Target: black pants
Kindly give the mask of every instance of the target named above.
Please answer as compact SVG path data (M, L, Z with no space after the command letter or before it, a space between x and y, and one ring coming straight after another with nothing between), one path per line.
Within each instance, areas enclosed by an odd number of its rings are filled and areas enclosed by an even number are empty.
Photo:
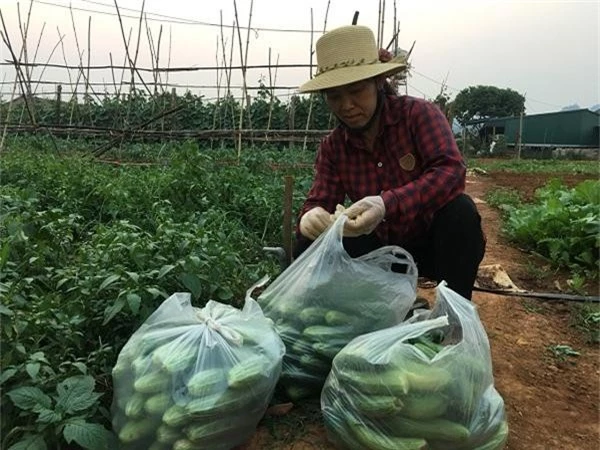
M485 240L481 226L481 218L473 201L467 194L462 194L436 212L430 229L425 237L417 241L401 246L412 255L418 267L419 275L439 282L445 280L450 288L470 300L479 265L483 258L485 251ZM343 239L344 247L351 257L357 257L383 246L375 234ZM298 240L293 254L297 257L313 242L309 240Z

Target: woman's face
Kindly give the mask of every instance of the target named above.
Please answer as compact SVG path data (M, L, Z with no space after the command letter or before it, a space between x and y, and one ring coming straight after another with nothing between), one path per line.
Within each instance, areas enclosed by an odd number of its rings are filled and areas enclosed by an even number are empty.
M375 112L377 107L377 82L373 79L369 79L360 81L350 84L328 89L324 91L325 100L332 113L336 115L344 124L350 128L359 129L367 124Z

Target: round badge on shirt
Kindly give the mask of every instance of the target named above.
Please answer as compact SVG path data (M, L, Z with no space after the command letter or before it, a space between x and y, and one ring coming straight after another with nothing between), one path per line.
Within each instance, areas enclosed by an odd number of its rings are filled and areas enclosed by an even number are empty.
M407 171L412 171L415 167L416 162L414 157L413 155L409 153L400 158L399 161L401 168Z

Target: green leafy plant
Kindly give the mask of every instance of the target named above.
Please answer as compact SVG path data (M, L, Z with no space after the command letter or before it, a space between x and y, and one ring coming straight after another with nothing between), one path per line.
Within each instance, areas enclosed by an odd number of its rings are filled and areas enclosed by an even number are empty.
M506 232L513 241L549 259L554 266L567 268L576 273L582 273L590 277L597 277L600 251L600 181L588 180L581 183L572 189L565 188L559 180L555 180L536 192L536 202L510 210L505 225Z
M575 306L571 324L584 333L589 343L596 344L600 343L600 305L591 303L583 303L585 304Z
M568 357L575 357L580 356L580 352L576 351L569 345L558 344L556 345L552 345L547 347L549 352L557 359L560 361L566 361Z
M27 425L15 428L3 438L3 448L10 450L33 449L48 449L48 442L54 442L56 435L61 436L66 443L75 443L85 449L93 450L110 448L112 434L100 424L89 421L98 407L97 401L101 394L94 391L94 377L81 375L67 378L56 386L56 393L49 395L37 386L22 386L8 392L7 395L13 403L21 412L20 416L27 420ZM12 443L17 435L19 440Z

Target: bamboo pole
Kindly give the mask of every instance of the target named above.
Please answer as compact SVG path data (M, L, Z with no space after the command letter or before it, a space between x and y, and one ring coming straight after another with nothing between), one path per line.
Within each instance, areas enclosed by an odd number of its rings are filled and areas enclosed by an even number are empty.
M224 37L223 23L223 19L222 10L220 10L220 29L221 43L223 63L227 82L227 86L226 97L230 96L230 92L231 76L228 70L226 55L226 45Z
M37 61L37 57L42 39L43 37L46 25L46 22L44 22L39 36L34 54L33 61Z
M216 72L217 94L217 99L215 107L213 111L213 120L212 129L216 129L217 119L218 114L219 116L220 102L220 74L222 77L222 72L220 73L218 69ZM217 35L216 41L216 45L215 58L218 66L219 60L219 48L220 50L219 41L219 36ZM211 145L210 147L212 151L213 146L213 142L211 139Z
M231 76L233 72L233 61L235 37L235 30L236 32L235 24L235 20L233 23L232 29L231 42L229 58L229 69L230 79L231 81ZM232 128L234 127L235 117L235 105L233 101L229 101L231 112L231 118ZM228 91L231 96L230 87L228 84Z
M327 28L328 15L330 7L331 0L328 0L327 6L326 7L324 23L323 29L323 33L325 33Z
M114 95L118 98L119 96L119 92L117 88L116 79L114 69L111 69L111 73L113 82ZM109 59L112 67L113 60L112 53L113 52L109 52Z
M90 86L89 81L90 75L91 53L91 26L92 18L90 15L88 18L88 23L87 56L87 72L85 82L85 101L86 105L89 101L88 99Z
M22 72L21 67L14 52L11 44L9 35L5 24L3 15L0 9L0 19L2 23L3 30L4 31L0 32L2 40L6 46L8 48L12 58L23 97L26 109L31 121L34 126L38 126L37 125L35 117L31 104L30 106L30 98L28 98L26 84L27 80Z
M119 21L122 39L125 47L126 57L129 63L129 67L132 72L133 73L137 74L140 81L146 90L148 94L152 97L152 93L140 73L130 55L129 48L129 42L125 39L125 35L124 30L122 19L118 5L117 0L114 0L115 5L117 14ZM133 83L130 85L133 86Z
M152 75L153 83L154 87L153 91L153 95L157 95L158 86L157 85L158 80L157 77L158 71L156 71L157 65L155 65L155 51L153 38L151 30L148 22L147 15L144 15L146 34L148 41L150 56L151 65L153 70Z
M231 69L229 68L232 64L234 35L232 34L230 58L229 66L227 62L226 49L226 41L224 35L223 18L222 9L220 12L220 29L221 43L223 63L227 86L226 91L224 96L225 100L223 113L221 116L221 123L222 127L226 123L228 111L228 107L230 106L232 121L235 115L233 109L233 105L230 105L231 86ZM219 111L224 106L219 105ZM236 28L232 28L232 32L234 32Z
M17 2L17 8L19 27L21 35L22 41L22 50L21 54L23 56L25 63L28 63L28 53L27 48L28 34L33 4L33 0L31 0L27 16L27 18L24 29L21 21L20 6ZM31 97L31 70L26 66L25 71L26 86L28 89L27 95ZM19 62L21 59L20 55Z
M65 61L65 67L67 64L66 53L65 51L63 39L66 35L61 35L61 33L59 28L57 25L57 32L59 36L59 41L61 45L62 52L64 63ZM67 67L67 73L69 80L71 86L72 82L71 72ZM111 60L111 64L112 66L112 62Z
M168 56L167 67L170 68L172 51L172 28L173 27L169 26L169 35ZM164 95L162 96L163 102L162 109L164 110L166 106L167 97L168 96ZM166 74L165 87L168 88L169 82L169 72L168 70ZM165 119L163 116L161 119L161 130L163 130L164 132Z
M244 56L243 46L241 38L241 34L237 9L237 1L234 0L234 9L239 43L242 72L242 82L243 86L242 93L242 97L240 103L239 130L243 129L243 118L245 102L247 94L246 71L245 65L247 61L247 54L249 42L250 29L252 14L253 0L251 0L250 5L247 39L245 57ZM241 157L241 135L239 133L237 150L238 162Z
M11 44L10 39L1 10L0 11L0 19L2 26L2 31L0 31L0 36L9 51L13 61L23 96L24 101L32 126L37 130L38 125L25 89L24 85L27 81L24 77L18 60ZM58 151L57 143L52 133L49 129L46 129L55 150ZM25 29L28 31L30 14L28 17L28 22ZM3 137L1 145L5 142ZM24 41L23 46L27 45Z
M382 5L382 0L378 0L378 9L377 30L377 37L376 42L377 48L380 48L381 46L380 38L381 34L381 25Z
M162 37L163 27L161 23L160 27L159 32L156 49L156 61L155 66L158 70L160 58L160 52ZM159 82L161 90L161 93L164 93L164 89L162 85L162 79L161 72L157 70L157 78Z
M33 94L35 94L36 93L41 81L42 81L44 73L45 73L46 67L44 66L37 81L36 82L35 88L33 90ZM46 60L48 62L50 61L54 53L58 47L62 42L62 41L64 37L63 35L55 45L50 53L50 54Z
M33 1L31 1L27 16L26 24L22 23L19 3L17 3L17 10L20 34L21 34L22 44L18 62L20 64L23 57L26 65L29 61L28 46L29 28L31 16ZM24 84L27 90L23 95L27 96L29 101L29 105L35 117L35 109L34 107L31 89L31 73L34 69L26 66L25 69L24 80ZM26 109L23 106L19 118L19 123L21 123Z
M251 22L253 10L253 0L251 0L249 13L249 17L247 31L245 53L243 66L246 67L248 63L248 59L249 45L251 26ZM243 83L246 100L246 104L248 119L248 125L250 129L252 129L251 104L250 97L248 93L245 72L243 78ZM251 135L251 145L253 145L253 140ZM246 70L244 68L244 73Z
M383 45L385 18L385 0L382 0L382 4L381 21L380 31L379 46Z
M278 69L279 58L279 54L277 54L277 59L276 59L274 75L270 94L270 100L269 121L269 126L270 126L272 119L272 112L274 105L275 94L274 94L277 81ZM269 70L269 76L271 76L271 72ZM267 130L269 130L269 127L267 127Z
M188 66L171 68L169 67L166 68L162 67L157 70L168 73L171 72L185 72L208 71L213 71L217 68L214 66ZM33 67L43 65L49 68L57 68L79 70L79 66L77 65L54 64L36 63L25 63L23 62L19 64L23 67L29 66ZM303 63L299 64L280 64L279 68L307 68L311 65L307 63ZM268 69L268 65L266 64L246 64L244 69ZM107 64L108 65L93 65L89 68L95 70L106 70L111 69L111 65ZM143 72L147 72L151 73L157 69L147 68L141 68L135 67L136 73ZM130 66L113 66L113 68L129 70ZM12 63L6 62L0 62L0 66L12 66ZM243 67L231 65L231 69L240 69ZM232 29L235 33L235 28Z
M310 39L310 45L309 52L310 58L309 79L312 79L313 69L313 62L314 28L314 24L313 7L310 10L310 24L311 28ZM313 104L314 95L311 93L309 97L309 107L308 111L306 124L305 129L308 130L309 128L312 114ZM307 145L307 141L306 136L303 143L303 150L306 150Z
M138 58L141 39L141 32L144 13L145 4L145 0L142 0L142 6L140 12L140 16L138 24L138 31L137 38L136 49L132 65L131 79L130 92L134 89L135 69L137 62L137 58ZM149 90L149 94L152 95L152 94Z
M62 87L59 83L57 86L56 95L56 111L55 109L56 121L57 125L60 125L61 119L61 111L62 101L61 97Z
M81 74L84 78L85 80L85 76L83 72L82 51L81 52L80 47L74 19L73 12L71 5L69 5L69 8L72 26L76 45L77 53L77 54L79 58L79 64L78 68ZM78 77L79 79L79 74Z
M389 44L387 49L391 51L394 55L395 56L397 55L396 51L397 45L397 35L398 37L397 28L397 9L396 0L394 0L393 7L393 28L392 30L394 42L393 40L393 46L391 50L390 49L391 43L390 46Z

